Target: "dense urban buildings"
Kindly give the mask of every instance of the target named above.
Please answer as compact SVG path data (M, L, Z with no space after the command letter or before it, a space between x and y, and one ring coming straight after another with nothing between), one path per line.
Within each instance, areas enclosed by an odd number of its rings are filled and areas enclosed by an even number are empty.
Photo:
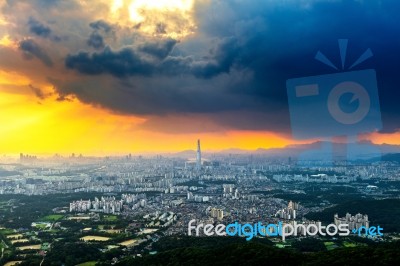
M6 211L0 220L0 224L8 234L3 240L7 243L6 252L11 252L11 247L16 248L15 256L20 259L27 255L20 249L33 249L34 256L45 256L57 243L63 234L69 234L80 243L100 243L105 253L121 249L121 255L114 257L115 263L131 253L140 254L154 251L154 245L161 239L186 236L188 223L193 220L200 224L260 223L299 226L298 234L302 237L306 234L305 227L312 234L317 233L317 227L332 223L336 225L347 224L350 230L382 224L388 240L396 236L386 218L372 209L365 209L364 200L372 200L374 204L398 199L399 191L398 186L400 165L396 162L336 162L332 165L321 161L313 161L297 164L291 157L249 153L230 154L202 152L199 139L195 150L182 154L154 155L127 155L110 157L64 156L58 155L46 158L24 155L19 158L1 158L0 196L8 200L0 201L0 208ZM313 236L326 246L339 247L356 241ZM33 211L17 212L36 199L46 198L30 208L40 207L42 215L37 217ZM289 237L287 243L276 237L268 238L279 247L296 243L296 237ZM28 197L23 203L13 197ZM379 235L371 241L384 241ZM382 205L379 209L390 207L386 202ZM349 199L357 205L346 205ZM52 197L66 199L54 201ZM347 212L343 218L337 214ZM20 220L21 215L31 217Z
M364 215L359 213L354 216L353 217L350 213L346 213L345 217L339 217L338 214L335 214L334 217L334 223L337 225L344 224L348 224L349 226L349 230L357 229L361 227L369 228L370 222L368 219L368 215Z

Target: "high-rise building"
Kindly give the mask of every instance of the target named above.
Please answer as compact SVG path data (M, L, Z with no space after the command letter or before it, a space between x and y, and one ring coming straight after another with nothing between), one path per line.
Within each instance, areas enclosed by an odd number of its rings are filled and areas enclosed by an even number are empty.
M197 145L197 150L196 163L196 167L197 169L201 169L201 152L200 141L198 138Z
M368 219L368 215L364 215L359 213L354 216L347 212L345 217L339 217L338 214L335 214L334 217L334 221L335 225L344 224L348 224L349 226L349 230L357 229L363 226L367 228L369 228L370 221Z
M221 221L222 219L223 221L224 215L224 211L220 209L217 211L217 219Z
M284 208L278 211L275 216L286 220L295 220L297 217L297 210L299 210L299 203L291 201L290 200L287 208Z
M224 216L224 211L222 209L212 208L210 210L210 216L219 220L223 220Z
M189 191L188 190L187 196L187 200L190 201L194 198L193 195L193 193Z

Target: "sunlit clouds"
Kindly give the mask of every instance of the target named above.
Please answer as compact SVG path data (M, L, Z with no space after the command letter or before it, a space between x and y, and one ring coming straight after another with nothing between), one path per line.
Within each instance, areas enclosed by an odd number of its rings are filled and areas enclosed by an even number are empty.
M282 147L299 142L292 139L285 84L288 78L332 73L313 60L314 53L341 38L350 38L353 46L351 50L356 54L370 46L375 56L366 67L376 69L379 86L384 128L383 132L361 137L375 142L399 144L398 121L398 84L399 40L391 37L400 35L400 26L388 18L397 18L396 9L384 3L377 9L374 3L358 1L275 1L145 0L79 0L63 1L32 0L28 1L0 1L0 154L19 153L67 153L108 154L132 152L169 152L195 148L195 141L200 137L205 149L214 150L233 148L249 149Z
M134 27L137 31L147 35L169 37L179 39L186 37L190 34L194 33L196 26L193 16L194 0L156 0L152 1L140 0L116 0L112 1L109 1L109 21L113 23L118 24L123 27Z

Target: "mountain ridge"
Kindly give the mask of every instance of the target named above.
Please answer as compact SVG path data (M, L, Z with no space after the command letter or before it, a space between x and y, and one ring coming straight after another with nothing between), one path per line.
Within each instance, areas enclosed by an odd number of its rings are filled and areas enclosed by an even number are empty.
M278 157L303 156L306 159L325 159L333 154L337 157L349 156L355 159L370 159L375 158L389 154L400 154L400 145L393 145L384 143L382 144L375 144L369 141L363 141L355 143L332 142L328 141L314 141L316 142L301 144L291 144L281 148L258 148L254 150L249 150L237 148L232 148L220 150L203 150L202 153L204 156L217 155L258 155ZM190 149L168 154L170 155L180 157L192 157L196 155L196 150L191 150Z

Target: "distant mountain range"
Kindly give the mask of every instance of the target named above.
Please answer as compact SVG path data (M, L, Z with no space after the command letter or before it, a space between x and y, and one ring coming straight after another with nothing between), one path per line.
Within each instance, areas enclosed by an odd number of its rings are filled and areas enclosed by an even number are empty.
M247 155L262 156L276 158L286 158L291 157L303 160L318 160L331 159L333 154L334 159L343 159L347 158L351 160L365 160L378 159L380 158L385 161L400 161L400 145L380 144L373 144L372 142L366 141L355 143L338 143L332 142L318 141L310 144L303 144L289 145L283 148L274 148L268 149L260 148L256 150L251 150L235 149L235 148L218 151L209 151L207 150L202 152L204 158L215 155ZM168 155L176 157L187 158L192 158L196 157L196 150L186 150Z
M396 162L400 163L400 153L389 153L391 154L386 154L381 157L381 161L385 161Z

